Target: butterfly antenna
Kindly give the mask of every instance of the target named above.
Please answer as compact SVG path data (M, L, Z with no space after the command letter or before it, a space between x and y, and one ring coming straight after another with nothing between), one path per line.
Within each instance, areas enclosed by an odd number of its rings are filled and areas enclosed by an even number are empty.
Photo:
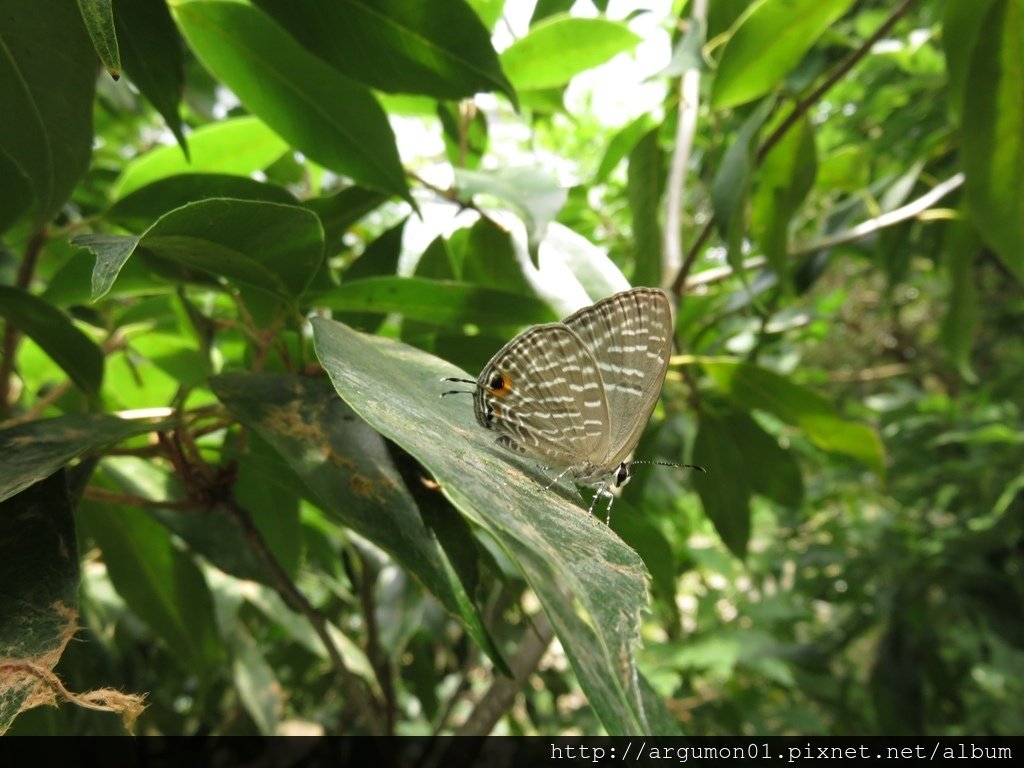
M670 462L649 460L639 460L629 462L629 466L640 464L645 465L658 465L679 468L687 468L696 470L702 473L707 473L706 469L701 466L697 465L683 464Z
M473 380L451 377L444 377L439 380L443 381L469 384L476 386L477 382ZM441 397L453 394L475 394L472 390L468 391L464 390L452 390L441 393Z

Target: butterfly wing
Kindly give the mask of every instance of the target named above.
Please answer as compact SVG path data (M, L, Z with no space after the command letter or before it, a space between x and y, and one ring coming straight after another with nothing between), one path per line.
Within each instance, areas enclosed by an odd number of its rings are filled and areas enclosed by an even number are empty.
M578 336L560 323L531 327L504 346L484 368L478 379L475 400L476 418L481 425L500 432L499 443L514 450L527 453L561 469L583 465L591 456L607 451L607 430L608 410L597 365L591 353Z
M649 288L638 288L615 295L579 311L562 322L578 336L591 353L601 374L608 411L608 440L607 452L599 463L611 472L634 449L654 409L662 387L672 349L673 328L670 303L666 294L661 290Z

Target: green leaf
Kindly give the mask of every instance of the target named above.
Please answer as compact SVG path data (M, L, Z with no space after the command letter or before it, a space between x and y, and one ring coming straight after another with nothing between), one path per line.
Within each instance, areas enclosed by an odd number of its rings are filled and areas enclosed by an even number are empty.
M181 40L164 0L114 0L115 23L125 72L143 95L161 115L174 135L182 152L188 157L189 148L184 135L178 105L185 87L185 69Z
M79 562L73 516L64 473L59 472L0 504L0 654L3 661L3 673L0 677L0 734L4 733L21 710L44 703L51 691L40 670L50 672L59 660L77 625Z
M980 235L996 252L1004 264L1020 281L1024 282L1024 0L998 0L991 5L980 30L970 60L963 112L963 164L966 177L967 200Z
M725 154L712 182L711 195L718 228L728 247L727 258L729 262L738 273L742 274L742 242L746 232L747 201L755 162L756 138L773 105L772 99L765 99L746 119Z
M316 305L336 310L385 313L396 312L406 318L439 325L453 325L471 323L481 326L506 326L525 325L558 320L550 308L538 299L517 294L455 282L429 280L421 278L377 277L345 282L339 287L316 297Z
M437 102L436 113L441 123L446 155L451 166L478 169L488 149L489 144L488 125L486 113L479 109L467 110L462 102Z
M46 301L18 288L0 285L0 315L9 323L31 338L62 368L81 390L91 393L98 392L103 378L104 359L102 350L95 342L73 324L68 316Z
M517 258L510 233L488 218L480 218L469 228L461 261L461 279L474 285L534 297L535 293L525 275L522 266Z
M717 110L750 102L778 87L785 75L795 68L824 32L849 9L854 0L759 0L750 5L732 27L712 84L710 105Z
M0 146L0 199L4 200L4 204L0 209L0 235L4 232L30 209L34 198L34 194L31 184L22 169L17 166L14 160Z
M813 130L805 115L794 124L781 140L765 157L760 168L758 186L753 198L751 221L751 232L759 242L770 265L786 284L790 268L788 261L789 247L789 224L813 186L816 170L816 152Z
M342 190L329 196L310 199L303 202L304 206L315 212L320 219L325 233L325 249L327 256L332 256L345 249L343 237L355 223L387 200L387 196L375 191L353 186Z
M398 224L381 234L378 238L368 245L362 254L345 269L344 278L345 283L366 278L383 276L392 277L396 274L402 251L402 242L407 218L403 218ZM385 318L379 313L341 313L345 316L336 318L362 330L373 331L379 327Z
M147 624L181 663L181 671L197 675L201 681L208 683L220 673L225 651L219 639L208 586L195 563L174 545L169 532L142 510L110 504L101 504L84 500L78 511L78 517L86 533L99 545L112 583L132 611Z
M502 71L487 30L473 11L463 0L372 0L343 0L327 3L316 0L255 0L255 4L270 15L305 47L345 75L370 87L387 92L421 94L444 100L470 98L477 92L501 91L516 105L515 93Z
M507 205L525 224L532 253L544 237L549 223L554 220L565 203L568 193L553 176L537 168L528 167L506 168L481 171L455 168L455 178L460 197L469 201L475 194L483 194L497 199Z
M348 175L360 184L403 197L415 206L408 189L387 115L366 87L344 76L305 49L260 10L231 0L173 0L171 8L186 39L204 66L227 85L250 111L257 115L297 149L327 169Z
M487 30L493 30L494 26L502 16L505 0L467 0L467 4L478 16Z
M659 215L662 188L665 176L662 152L658 144L658 128L654 128L641 139L630 154L627 181L627 192L633 227L634 265L632 284L638 286L657 286L661 284L661 260L662 242Z
M261 736L273 736L283 712L286 696L286 687L278 678L257 644L247 633L243 634L240 623L234 623L235 632L229 637L232 659L231 669L239 699L253 720Z
M868 426L841 418L830 403L820 395L777 374L752 364L709 358L699 361L719 389L741 408L762 410L774 415L786 423L799 427L816 446L823 450L848 455L865 465L881 477L884 473L884 448L876 431Z
M143 230L161 216L172 210L200 200L212 198L229 198L295 205L299 204L295 196L282 187L235 175L198 173L176 175L154 181L122 197L106 212L106 220L120 224L130 230Z
M287 461L332 516L390 554L409 571L454 615L461 619L476 642L499 664L501 658L483 625L482 620L433 533L425 525L390 457L382 439L341 402L324 382L272 374L253 375L235 374L216 377L211 381L215 393L242 422L257 432Z
M723 429L736 448L745 457L745 482L751 491L762 495L783 506L796 510L800 508L804 495L804 487L799 467L792 453L783 449L777 439L764 430L747 412L730 412L725 414L716 414L715 419L719 428Z
M0 155L7 155L3 166L13 166L21 177L14 185L21 190L24 182L31 186L34 200L34 229L46 221L63 205L88 166L92 148L92 115L95 84L95 53L76 6L63 0L0 0L0 100L6 116L0 123ZM4 222L11 217L3 213Z
M565 85L576 75L606 62L619 54L633 49L641 39L621 23L599 18L583 18L558 15L548 18L533 27L525 36L517 40L500 54L502 68L517 90L536 90Z
M150 419L138 419L130 420L102 414L79 414L29 422L0 430L0 455L5 458L0 464L0 501L7 499L35 483L49 476L75 458L89 451L124 439L131 436L153 431L165 425Z
M621 161L631 153L639 141L655 128L655 123L652 117L645 113L628 124L616 133L610 140L597 170L592 181L594 185L605 182Z
M642 558L650 574L654 593L673 607L677 591L676 576L676 559L670 543L664 534L626 501L621 499L615 502L615 514L611 519L611 526L615 533Z
M640 612L647 602L643 562L604 525L550 489L538 469L497 448L490 434L475 423L470 402L439 398L441 376L468 375L427 354L386 339L361 335L338 323L316 318L313 322L316 351L340 395L372 426L422 462L462 514L488 535L519 568L539 598L573 666L580 683L606 730L611 734L648 733L652 730L642 709L634 653L639 637Z
M972 52L977 43L979 30L995 0L945 0L942 24L942 41L946 58L946 68L948 75L948 105L953 116L959 123L962 116L965 86L969 81L969 69Z
M214 198L185 205L163 216L138 238L121 236L83 235L71 241L96 253L97 263L93 275L93 301L97 300L108 292L124 263L140 248L159 258L210 274L222 276L286 299L300 296L315 274L323 258L323 232L316 215L302 207L264 202Z
M247 176L270 165L288 150L287 144L256 117L243 117L204 126L189 136L190 156L186 157L178 146L164 146L151 150L128 163L111 189L111 198L117 200L154 181L178 174L193 173L219 173Z
M230 511L216 505L200 513L164 508L151 509L149 514L185 543L191 551L202 556L215 567L238 578L273 585L275 581L263 561L259 558ZM298 555L298 496L295 492L280 493L281 474L290 475L288 468L260 441L270 460L259 461L259 469L254 471L251 451L239 459L238 481L235 486L235 498L251 516L274 554L282 553L278 560L286 571L293 572ZM129 456L116 456L103 459L103 472L120 491L153 501L180 501L186 496L175 475L168 469L156 463ZM273 518L265 514L265 504L275 504ZM266 528L260 522L270 522Z
M976 382L977 378L971 367L971 358L974 336L978 328L980 312L978 290L972 268L980 249L980 243L976 232L964 221L954 221L947 224L945 250L949 283L948 308L941 325L941 338L950 359L965 380L972 383Z
M109 74L116 80L120 77L121 63L117 37L115 33L113 13L110 0L77 0L82 17L96 52Z
M745 559L747 552L751 520L750 498L752 490L748 481L748 468L760 459L745 452L745 447L730 430L730 420L714 414L708 409L702 409L699 416L699 425L693 451L709 472L695 486L705 511L727 548L738 558Z

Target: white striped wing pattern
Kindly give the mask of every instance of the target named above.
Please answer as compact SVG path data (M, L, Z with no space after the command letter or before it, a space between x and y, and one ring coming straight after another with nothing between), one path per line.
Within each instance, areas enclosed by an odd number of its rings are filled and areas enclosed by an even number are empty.
M561 322L535 326L516 337L497 352L478 377L474 395L475 416L480 426L500 432L499 445L537 458L558 469L570 471L578 482L604 486L635 446L658 400L672 348L672 324L669 300L662 290L637 288L613 296L581 310Z

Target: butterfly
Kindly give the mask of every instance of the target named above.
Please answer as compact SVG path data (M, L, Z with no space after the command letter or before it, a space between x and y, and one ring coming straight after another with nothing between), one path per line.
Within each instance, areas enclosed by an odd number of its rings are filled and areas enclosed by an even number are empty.
M481 427L498 432L497 443L506 449L533 457L560 471L548 488L569 473L576 483L597 488L590 512L600 496L608 496L607 520L614 498L609 489L621 487L631 478L631 467L636 464L662 464L705 471L701 466L627 460L635 448L655 406L664 381L672 348L673 325L669 299L662 290L651 288L636 288L611 296L556 323L533 326L506 343L484 367L476 381L457 378L443 379L473 385L474 416ZM452 390L441 395L458 394L467 390Z

